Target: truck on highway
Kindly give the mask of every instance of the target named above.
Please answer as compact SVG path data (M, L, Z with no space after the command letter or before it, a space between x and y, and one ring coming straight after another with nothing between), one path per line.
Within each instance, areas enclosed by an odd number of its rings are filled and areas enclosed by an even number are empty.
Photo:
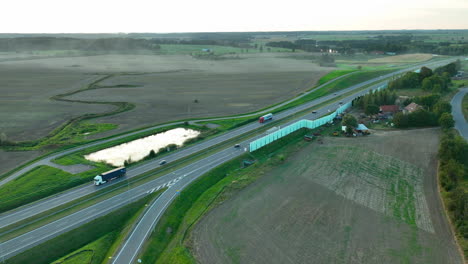
M120 167L106 172L104 172L94 177L94 184L97 186L103 184L107 182L125 175L126 173L126 168L124 167Z
M267 114L263 116L262 115L259 119L259 123L263 123L269 120L273 119L273 115L274 114L270 113L268 114Z

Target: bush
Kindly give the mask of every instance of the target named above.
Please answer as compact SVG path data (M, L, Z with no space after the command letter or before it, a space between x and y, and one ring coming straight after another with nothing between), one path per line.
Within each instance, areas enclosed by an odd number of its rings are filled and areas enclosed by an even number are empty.
M449 113L443 113L439 119L438 121L440 126L444 129L448 129L454 127L455 122L451 114Z

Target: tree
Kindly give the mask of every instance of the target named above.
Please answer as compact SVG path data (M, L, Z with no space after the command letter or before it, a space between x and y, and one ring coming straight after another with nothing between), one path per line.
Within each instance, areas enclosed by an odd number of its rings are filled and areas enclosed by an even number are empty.
M439 117L444 113L450 113L452 109L451 105L449 102L443 101L438 101L433 107L433 112Z
M380 110L378 106L373 104L370 104L365 107L365 113L368 115L373 115L379 113L379 109Z
M395 114L393 118L393 123L394 123L396 127L400 128L404 128L409 126L409 120L408 115L403 114L402 112L399 112Z
M350 126L346 126L346 130L345 133L349 135L351 135L355 132L354 131L353 127Z
M454 126L455 122L453 119L452 115L449 113L443 113L439 119L439 123L442 128L447 129L452 128Z
M424 80L423 78L422 85L422 89L425 91L431 91L433 88L432 83L429 78L425 78Z
M420 81L423 81L424 79L433 75L433 73L431 69L426 67L423 67L420 69L419 76Z
M156 156L156 154L154 150L151 150L149 153L148 157L151 158L157 157Z
M357 127L357 122L356 118L353 115L347 114L343 117L342 124L344 126L350 126L354 128Z

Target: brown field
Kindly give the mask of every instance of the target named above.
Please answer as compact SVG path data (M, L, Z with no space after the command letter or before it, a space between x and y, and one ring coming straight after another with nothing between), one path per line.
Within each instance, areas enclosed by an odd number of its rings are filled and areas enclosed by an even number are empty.
M368 63L412 63L421 62L429 60L433 58L432 54L423 54L420 53L416 54L409 54L392 56L388 56L381 58L372 59L368 60Z
M67 97L71 99L83 100L126 101L136 104L136 108L132 111L97 119L98 122L119 124L119 128L106 134L120 132L134 128L178 119L230 115L250 112L287 99L293 97L314 86L318 79L332 69L319 67L309 62L277 57L272 55L260 55L244 56L240 59L220 60L222 61L195 60L188 56L154 56L155 69L145 69L149 73L134 75L121 75L110 78L99 84L104 86L131 85L131 87L107 88L87 91ZM198 99L198 103L193 102Z
M456 248L439 199L436 181L436 156L439 132L436 128L404 131L377 132L366 138L327 138L322 146L314 142L290 158L286 162L210 212L198 223L193 232L193 254L200 263L463 263Z
M28 161L29 160L33 159L41 155L43 153L40 151L16 151L8 152L1 150L0 151L0 175L9 171Z
M105 118L98 121L111 122L122 125L118 131L114 130L108 134L180 118L233 114L254 110L291 97L313 86L318 78L333 69L320 67L308 62L279 58L273 54L269 56L255 56L217 61L199 60L183 55L166 56L148 55L107 55L83 57L55 58L0 62L0 79L4 96L0 100L0 132L6 133L10 140L29 140L41 138L70 118L87 113L99 113L111 110L111 106L51 101L49 97L62 93L76 90L85 86L103 74L114 73L148 73L144 75L121 75L108 80L102 85L125 84L136 84L140 87L107 89L100 89L73 95L68 98L98 101L128 101L136 104L136 109L119 115ZM193 99L198 99L200 103L194 104Z

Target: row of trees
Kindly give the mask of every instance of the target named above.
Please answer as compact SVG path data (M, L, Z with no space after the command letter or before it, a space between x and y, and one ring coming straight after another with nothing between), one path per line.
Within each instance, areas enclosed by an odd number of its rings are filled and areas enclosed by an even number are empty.
M156 50L160 49L160 46L146 39L121 38L111 38L89 39L67 38L43 37L30 37L26 38L0 38L0 51L21 51L44 50L74 50L97 51L108 51L117 50L121 51L132 50Z
M401 53L408 52L418 52L439 54L446 55L463 55L468 53L468 44L463 42L455 44L444 42L426 42L418 36L408 35L404 35L384 36L380 35L372 38L357 40L334 40L318 41L311 39L302 39L294 41L286 41L268 42L266 46L287 48L293 50L300 49L309 52L319 52L322 50L332 49L337 51L342 54L353 54L357 52L371 52L376 51Z
M464 239L468 239L468 194L466 181L468 181L468 143L461 137L451 130L447 130L442 137L439 148L439 158L440 162L439 171L439 178L441 185L448 193L447 197L448 201L448 208L452 220L457 230Z
M379 105L391 105L395 103L397 96L395 91L391 91L386 89L379 91L375 91L371 93L365 95L359 98L355 101L355 105L363 109L366 114L369 115L377 114L379 111Z
M457 62L454 62L442 67L435 69L434 72L430 69L426 67L422 67L418 73L414 72L407 72L401 77L389 82L388 87L393 90L398 89L418 89L420 88L426 91L431 91L435 93L444 93L448 91L451 83L451 76L455 75L460 68L461 68L460 61L457 60Z

